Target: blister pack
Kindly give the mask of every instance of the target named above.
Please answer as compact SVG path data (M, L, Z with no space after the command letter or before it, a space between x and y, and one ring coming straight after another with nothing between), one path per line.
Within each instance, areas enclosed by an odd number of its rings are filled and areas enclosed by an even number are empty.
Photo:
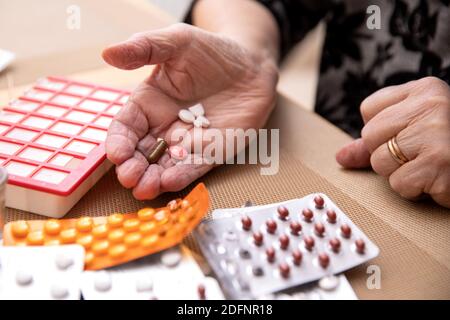
M99 271L85 271L82 276L81 286L84 299L89 300L130 300L169 299L194 300L199 299L224 299L216 279L205 277L199 268L189 251L183 247L177 246L123 265Z
M367 261L378 255L379 249L325 194L312 194L302 198L259 207L245 208L245 213L237 215L240 209L222 212L225 218L203 222L194 233L205 257L217 275L226 294L233 298L255 298L340 273Z
M4 246L33 246L71 244L80 244L86 249L85 268L89 270L97 270L121 264L171 247L180 243L186 235L194 229L207 212L209 204L209 197L208 192L204 184L200 183L183 199L171 200L166 207L156 209L152 208L145 208L131 214L113 214L107 217L84 217L76 219L13 221L4 226Z
M358 299L353 289L344 274L336 275L327 276L317 281L297 286L270 294L268 294L258 297L258 299L279 300L354 300ZM253 206L252 202L247 202L245 206L240 208L215 209L210 215L214 219L226 218L239 216L241 217L249 212L261 209L268 206ZM291 202L295 202L296 200L287 201L278 203L279 206L284 206Z
M79 280L84 266L84 250L82 246L75 245L59 246L23 247L6 247L0 246L0 300L19 299L66 300L78 300L80 296Z

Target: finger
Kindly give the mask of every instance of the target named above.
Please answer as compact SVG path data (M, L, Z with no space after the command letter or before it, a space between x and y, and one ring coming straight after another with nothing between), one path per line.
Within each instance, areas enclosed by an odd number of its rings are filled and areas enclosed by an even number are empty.
M389 150L386 142L380 146L371 154L370 161L372 167L375 172L380 175L386 177L390 176L392 173L400 167L400 164L394 159Z
M365 168L370 166L370 154L362 139L357 139L341 148L336 155L336 159L339 164L345 168L351 169L354 168Z
M450 208L450 171L448 168L446 171L438 175L432 186L429 191L431 196L436 202L445 207Z
M137 34L125 41L111 46L105 49L102 54L103 59L109 64L122 69L135 69L145 65L163 63L178 54L190 41L192 32L192 28L182 24L180 24L161 29Z
M134 155L134 152L139 139L143 137L148 131L148 122L143 112L133 101L129 100L123 109L118 113L108 129L108 135L106 141L106 152L109 160L115 164L120 164Z
M382 144L386 142L407 127L411 123L411 119L416 118L420 109L420 105L424 102L416 99L406 99L399 103L391 106L383 110L371 119L363 128L361 134L366 145L371 152L373 151Z
M379 90L374 93L366 98L361 104L360 108L362 117L365 124L373 118L373 117L386 108L392 105L399 103L407 98L411 89L413 81L400 85L386 87Z
M135 150L134 156L130 158L124 162L120 165L116 167L116 173L118 177L119 182L126 188L131 188L135 187L146 170L149 164L145 157L139 152Z
M146 170L137 184L133 190L133 195L136 199L141 200L148 200L156 198L161 192L160 185L161 175L163 171L162 167L156 164L151 164Z
M161 189L165 192L173 192L178 191L184 188L205 174L214 167L212 165L204 164L178 164L174 166L167 169L162 173L161 180Z
M412 200L416 199L424 192L425 188L428 183L431 176L430 167L426 165L422 159L415 159L404 164L391 174L389 178L389 182L393 190L395 191L403 197Z

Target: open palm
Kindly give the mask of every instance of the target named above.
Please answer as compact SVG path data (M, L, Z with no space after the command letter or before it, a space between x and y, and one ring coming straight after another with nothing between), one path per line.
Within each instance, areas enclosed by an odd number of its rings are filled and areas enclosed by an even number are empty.
M228 128L262 128L274 106L277 75L276 66L268 59L256 53L251 53L229 38L207 32L181 23L165 29L136 34L127 41L107 48L103 53L103 57L107 63L122 69L133 69L148 65L157 65L150 76L136 88L126 105L116 116L110 127L106 144L107 157L115 164L119 181L125 188L133 188L133 195L138 199L151 199L166 191L177 191L185 187L211 169L214 164L186 164L176 165L166 153L156 164L149 164L146 157L158 137L164 138L171 146L182 142L171 140L174 129L186 129L186 133L192 133L194 127L177 119L179 110L201 102L212 127L223 131ZM192 142L203 137L194 136Z

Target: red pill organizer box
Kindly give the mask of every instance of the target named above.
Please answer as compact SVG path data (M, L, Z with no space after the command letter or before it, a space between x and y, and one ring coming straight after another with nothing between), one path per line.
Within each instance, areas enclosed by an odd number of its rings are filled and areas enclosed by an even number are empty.
M6 206L50 217L59 218L65 215L82 196L113 166L106 158L104 143L110 123L128 99L130 92L56 77L48 77L37 81L33 87L0 111L0 165L6 168L9 176L6 192Z

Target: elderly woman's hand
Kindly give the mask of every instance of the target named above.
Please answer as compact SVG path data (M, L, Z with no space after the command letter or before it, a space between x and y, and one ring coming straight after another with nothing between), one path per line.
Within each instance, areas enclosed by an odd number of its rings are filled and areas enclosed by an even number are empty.
M416 81L412 81L402 85L387 87L378 91L365 99L361 105L361 111L365 124L362 133L362 138L354 141L340 150L336 157L338 162L345 168L359 168L371 165L374 171L383 176L388 177L391 187L402 196L409 199L414 199L423 194L429 194L437 203L450 208L450 86L436 77L428 77ZM388 141L394 136L401 153L406 157L407 162L403 164L394 158L389 150Z
M259 128L264 125L275 103L275 90L278 77L278 73L275 62L264 55L262 51L249 51L231 38L205 31L195 27L183 24L177 24L167 28L136 34L127 41L109 47L103 53L104 60L113 66L123 69L134 69L147 65L157 65L147 78L135 89L126 105L116 116L109 129L106 145L107 156L116 166L116 170L119 180L124 187L133 189L133 195L138 199L151 199L163 192L180 190L210 170L214 166L209 163L176 165L165 155L156 163L150 164L146 157L157 138L162 137L172 146L179 143L172 140L172 134L178 129L184 129L187 135L192 135L193 144L202 137L193 136L193 125L182 122L178 117L179 110L201 102L204 107L212 128L223 130L227 128Z

